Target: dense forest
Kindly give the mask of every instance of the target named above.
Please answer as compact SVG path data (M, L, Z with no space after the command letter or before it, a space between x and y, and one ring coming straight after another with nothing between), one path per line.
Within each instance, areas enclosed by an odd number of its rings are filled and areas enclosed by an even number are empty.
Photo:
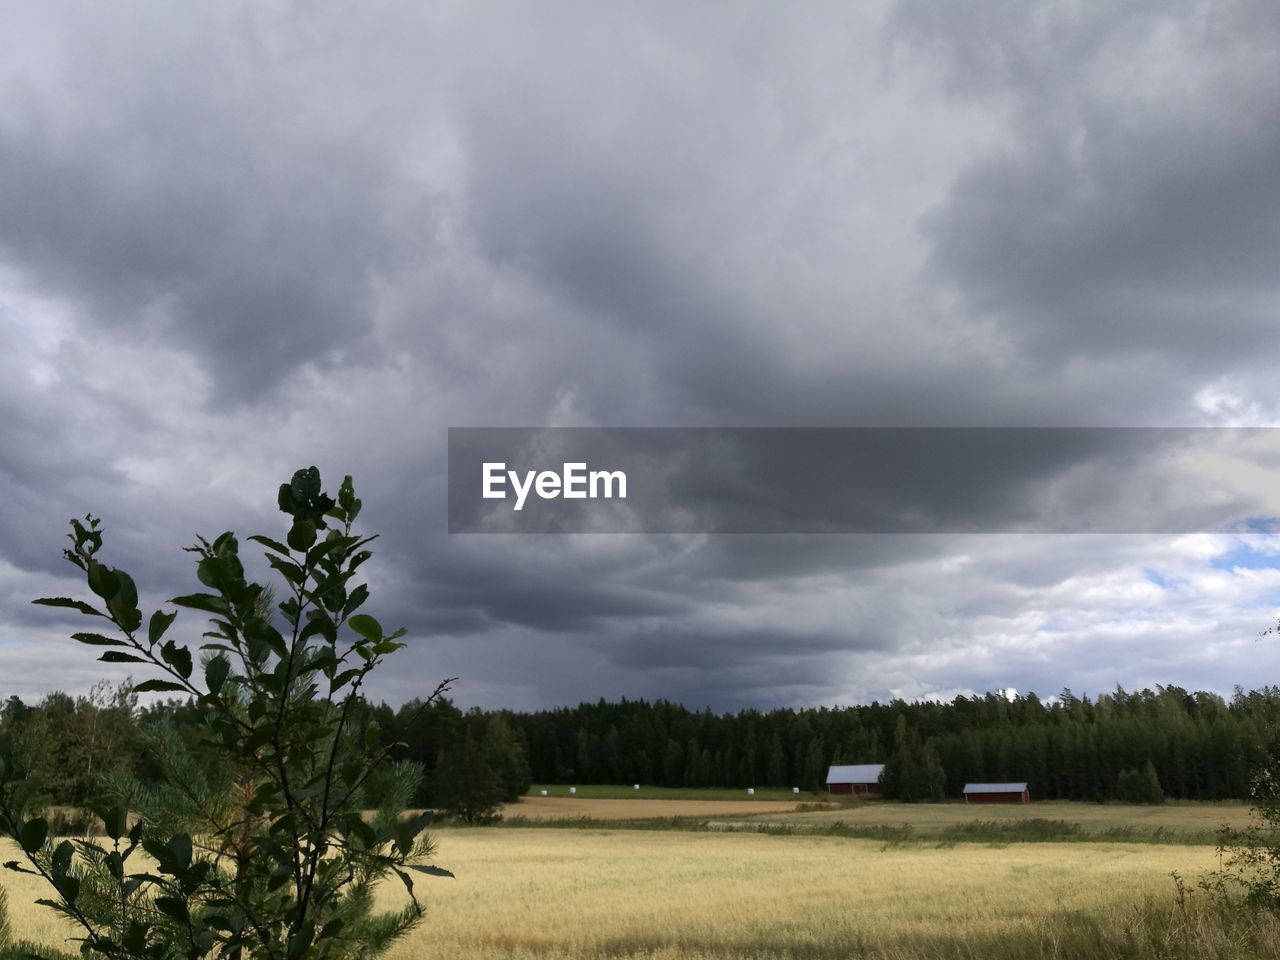
M369 730L370 742L392 746L396 759L420 763L428 773L421 804L465 809L516 797L533 783L638 783L677 787L793 787L820 791L829 763L886 763L885 792L905 800L956 798L967 781L1028 780L1034 799L1128 800L1248 798L1251 773L1272 754L1280 711L1280 687L1235 693L1232 698L1170 686L1136 692L1116 691L1091 698L1065 690L1055 697L988 695L956 698L949 703L895 701L850 707L711 713L663 701L599 702L529 713L459 709L450 702L366 705L359 725ZM145 779L156 725L173 725L198 749L199 729L193 704L174 701L141 706L131 687L103 684L81 698L56 692L31 705L11 696L0 709L0 732L9 734L29 761L29 773L54 803L87 804L95 777L111 764L126 764Z

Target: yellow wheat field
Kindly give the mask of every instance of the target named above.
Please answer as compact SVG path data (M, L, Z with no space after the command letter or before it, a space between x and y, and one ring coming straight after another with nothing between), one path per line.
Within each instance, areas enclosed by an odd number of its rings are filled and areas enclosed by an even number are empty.
M1213 847L1091 843L885 847L875 842L835 838L644 831L481 828L440 830L438 862L456 872L457 879L421 879L418 886L430 905L427 922L389 955L395 960L641 957L686 960L748 956L931 956L919 946L941 939L976 941L1040 932L1072 914L1086 914L1114 927L1131 921L1134 905L1149 897L1172 903L1172 869L1192 877L1215 864ZM64 935L41 908L27 906L40 889L27 878L4 874L15 932L54 946ZM388 901L402 894L398 887L385 889Z
M851 825L875 824L897 826L908 825L925 835L946 827L977 821L1012 821L1030 819L1059 820L1078 825L1087 833L1119 828L1131 828L1144 832L1162 829L1174 834L1212 834L1225 824L1239 829L1251 823L1252 808L1246 803L1170 803L1159 805L1132 805L1050 801L1019 805L973 805L961 803L913 804L861 801L823 810L801 812L768 817L769 821L820 824L841 821Z

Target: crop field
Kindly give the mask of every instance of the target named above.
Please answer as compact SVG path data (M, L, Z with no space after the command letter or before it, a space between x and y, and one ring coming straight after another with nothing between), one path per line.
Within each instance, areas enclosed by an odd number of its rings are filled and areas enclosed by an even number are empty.
M1241 803L1171 803L1155 806L1061 802L1036 802L1028 805L902 804L879 801L811 801L674 799L600 799L581 795L571 796L526 797L502 809L507 821L558 821L567 826L584 819L601 823L655 819L705 820L713 827L784 827L811 833L842 826L849 833L867 833L883 827L885 836L944 839L963 837L965 828L980 825L1017 837L1017 826L1031 821L1052 824L1063 839L1138 840L1214 844L1223 825L1241 829L1250 822L1250 807ZM680 791L695 796L695 791Z
M641 957L657 960L722 960L726 958L881 958L893 960L1005 957L1280 957L1280 931L1269 921L1252 920L1237 930L1204 913L1201 893L1179 910L1171 871L1191 881L1218 864L1213 846L1142 843L886 843L836 837L613 829L449 828L437 830L438 862L458 877L418 882L430 914L420 929L388 955L394 960L437 957L464 960L546 957L570 958ZM67 934L47 911L30 903L44 891L32 879L4 872L0 881L8 889L14 931L53 947ZM403 894L398 885L383 890L389 903ZM0 860L17 852L6 846Z
M808 802L825 802L830 799L826 793L803 792L795 795L791 789L779 788L756 788L753 796L742 789L714 788L676 788L642 785L638 791L631 785L584 785L574 787L577 799L656 800L703 800L734 801L748 803L765 801ZM540 792L545 789L550 797L569 797L570 786L565 784L534 784L526 794L526 798L540 799Z
M655 818L732 818L751 816L794 814L797 806L796 801L691 799L603 799L580 796L523 797L519 803L505 805L502 810L504 818L521 818L529 820L568 820L584 818L603 821L632 820Z
M1096 804L1067 802L1035 802L1025 805L901 804L878 801L848 803L836 808L802 811L771 818L781 822L799 824L820 824L838 821L849 824L908 825L921 836L935 835L947 828L976 821L991 822L1012 822L1031 819L1059 821L1079 825L1084 833L1099 835L1129 830L1142 834L1155 834L1160 831L1175 837L1195 836L1210 841L1224 824L1238 829L1249 824L1251 807L1242 803L1168 803L1161 805Z

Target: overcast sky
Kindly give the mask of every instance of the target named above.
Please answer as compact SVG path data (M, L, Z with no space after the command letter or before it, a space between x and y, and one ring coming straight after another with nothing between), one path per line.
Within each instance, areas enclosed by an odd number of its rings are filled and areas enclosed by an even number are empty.
M283 532L274 489L298 467L316 463L330 486L353 473L369 530L382 532L369 611L411 629L412 643L372 692L394 702L425 693L448 674L460 703L523 709L628 695L723 709L941 696L1011 687L1046 694L1172 683L1222 691L1280 681L1280 640L1256 640L1280 610L1280 544L1234 536L474 536L445 534L448 426L1280 426L1280 12L1271 0L1127 0L1090 4L992 0L786 4L294 2L0 4L0 433L0 695L85 690L107 670L64 636L82 626L28 600L81 590L60 554L68 516L102 516L109 562L131 571L151 605L194 588L186 547L197 534Z

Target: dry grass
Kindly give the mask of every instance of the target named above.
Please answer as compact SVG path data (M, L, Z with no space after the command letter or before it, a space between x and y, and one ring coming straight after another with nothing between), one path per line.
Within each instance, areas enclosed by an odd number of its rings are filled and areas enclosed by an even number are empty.
M669 799L600 799L560 796L525 797L518 803L505 805L502 810L504 817L537 820L556 820L586 818L594 820L633 820L657 818L721 818L793 813L798 805L795 801L701 800Z
M442 833L441 860L459 875L425 888L433 904L429 937L403 946L394 958L445 957L468 960L542 956L577 958L628 955L692 958L756 955L795 956L856 956L873 945L910 944L944 937L976 942L1032 934L1054 916L1077 912L1120 927L1133 904L1148 896L1172 901L1171 869L1190 875L1215 865L1211 849L1152 845L1021 845L1000 849L978 845L885 847L871 842L823 838L610 831L467 830Z
M1094 833L1129 828L1145 832L1160 829L1176 834L1212 834L1225 823L1237 828L1248 825L1251 807L1242 803L1174 803L1150 806L1061 802L1034 802L1026 805L906 804L861 801L848 804L836 809L795 813L776 818L778 822L819 824L841 821L851 825L878 824L893 826L911 825L919 836L940 832L947 827L977 821L1010 821L1030 819L1057 820L1080 825L1084 831Z
M457 872L457 878L418 882L429 905L428 921L390 955L392 960L533 958L645 957L651 960L724 960L729 957L798 958L876 957L890 959L1085 956L1247 956L1276 954L1211 952L1058 952L1066 935L1123 939L1142 924L1139 905L1147 898L1171 916L1174 890L1170 870L1192 877L1216 865L1212 848L1145 844L1020 844L1002 848L973 844L884 846L873 842L824 837L611 830L475 829L441 830L439 862ZM15 933L54 946L64 935L45 909L27 905L44 892L27 878L4 873ZM399 897L398 885L385 889L387 898Z

